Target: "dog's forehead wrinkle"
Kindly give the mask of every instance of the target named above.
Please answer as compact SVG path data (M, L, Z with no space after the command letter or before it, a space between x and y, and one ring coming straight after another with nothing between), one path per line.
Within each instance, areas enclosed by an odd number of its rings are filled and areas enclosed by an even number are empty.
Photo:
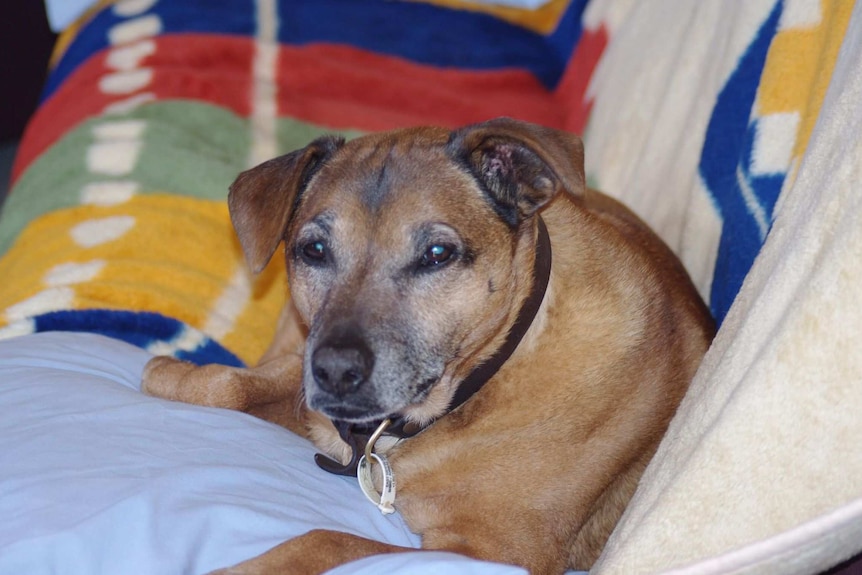
M377 209L389 197L392 187L392 180L402 179L398 175L404 168L414 166L416 159L414 153L416 149L427 149L434 145L434 139L410 138L406 141L386 133L370 135L350 141L339 152L338 156L330 163L332 179L336 181L350 181L354 192L366 205L372 211Z
M391 180L392 166L395 150L391 145L379 145L369 151L366 157L356 159L356 171L362 175L358 190L362 203L372 212L378 211L390 194L392 186Z

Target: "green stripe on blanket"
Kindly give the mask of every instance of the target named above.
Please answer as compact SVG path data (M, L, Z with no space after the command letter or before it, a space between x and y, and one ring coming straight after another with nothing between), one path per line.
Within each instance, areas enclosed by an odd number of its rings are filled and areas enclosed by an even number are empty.
M6 253L15 239L30 221L54 210L80 205L111 205L128 200L131 196L158 191L199 198L223 200L230 184L239 172L248 167L250 132L250 122L223 108L203 103L187 101L163 101L141 106L129 114L104 116L82 123L45 152L22 176L9 197L0 220L0 254ZM275 127L279 154L304 146L310 140L330 130L290 119L280 119ZM343 134L352 137L357 131Z

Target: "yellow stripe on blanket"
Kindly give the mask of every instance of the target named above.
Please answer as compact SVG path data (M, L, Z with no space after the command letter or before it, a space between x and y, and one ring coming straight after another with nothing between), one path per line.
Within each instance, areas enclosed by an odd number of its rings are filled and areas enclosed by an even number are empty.
M117 206L81 206L54 211L31 222L0 262L0 276L17 278L0 286L0 327L53 311L76 309L106 309L154 312L179 320L213 338L248 364L256 362L272 338L278 315L287 295L283 260L277 257L259 278L252 278L246 268L224 202L162 194L139 195Z
M549 34L554 31L571 0L550 0L535 9L528 9L511 6L476 2L468 0L412 0L415 1L424 2L450 8L486 13L497 18L541 34Z
M793 143L793 148L788 151L792 164L789 177L795 176L796 163L803 157L820 111L847 28L853 8L853 2L845 0L823 0L819 2L809 2L805 0L786 0L780 27L770 46L758 91L756 108L758 115L765 119L762 128L772 140ZM777 158L778 163L788 163L786 158Z

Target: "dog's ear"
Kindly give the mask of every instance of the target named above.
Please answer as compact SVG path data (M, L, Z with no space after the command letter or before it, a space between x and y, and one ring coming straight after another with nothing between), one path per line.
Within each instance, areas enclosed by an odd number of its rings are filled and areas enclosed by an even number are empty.
M583 195L585 184L583 146L581 140L576 135L508 118L499 118L463 128L452 133L448 144L450 152L473 173L493 202L496 210L510 225L515 225L532 215L562 190L577 196Z
M240 242L247 262L255 273L259 273L267 264L284 236L292 214L298 204L304 190L312 177L323 164L344 142L343 137L325 136L313 141L304 148L270 160L241 173L229 188L228 203L231 219Z

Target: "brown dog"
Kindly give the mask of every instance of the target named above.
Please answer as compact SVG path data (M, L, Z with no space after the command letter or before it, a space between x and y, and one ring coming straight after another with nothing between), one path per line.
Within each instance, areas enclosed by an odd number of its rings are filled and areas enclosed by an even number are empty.
M714 333L712 319L675 255L634 215L617 202L585 187L582 144L576 136L508 119L499 119L450 132L439 128L416 128L366 136L349 142L328 136L241 174L231 188L229 202L232 219L250 267L259 272L284 240L292 300L282 313L274 342L256 368L197 367L168 358L152 359L144 375L144 390L165 398L247 411L306 436L352 471L372 429L388 418L402 440L381 440L398 487L395 506L428 549L447 550L478 558L526 566L535 575L591 566L621 514L687 388ZM403 549L342 533L313 530L233 569L229 573L319 573L350 560ZM373 466L377 491L382 490L382 464Z

